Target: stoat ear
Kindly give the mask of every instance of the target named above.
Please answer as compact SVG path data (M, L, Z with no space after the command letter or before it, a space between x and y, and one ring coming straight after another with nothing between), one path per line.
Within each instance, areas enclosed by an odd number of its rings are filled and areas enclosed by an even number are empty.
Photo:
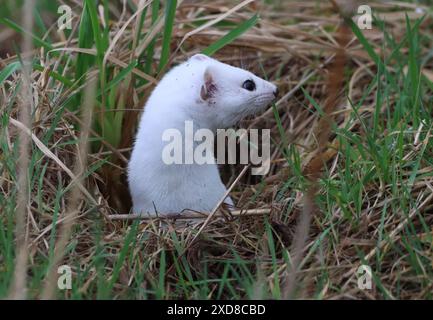
M215 92L217 91L217 87L215 83L215 80L210 67L207 67L204 73L204 82L202 86L201 87L200 95L202 99L202 100L206 101L214 96Z
M209 57L203 54L196 54L192 56L191 57L190 59L202 61L207 60Z

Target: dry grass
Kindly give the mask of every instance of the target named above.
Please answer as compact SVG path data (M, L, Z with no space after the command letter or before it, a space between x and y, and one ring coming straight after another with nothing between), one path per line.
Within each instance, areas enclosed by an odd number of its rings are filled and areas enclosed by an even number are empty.
M27 170L30 156L30 141L29 136L21 131L19 135L20 145L18 164L18 190L16 214L16 240L17 254L14 272L13 284L11 288L10 297L16 299L22 299L26 297L27 265L28 245L27 230L28 226L27 215L29 200L29 192L28 187L29 179ZM32 93L29 68L29 61L26 60L23 72L23 79L19 107L19 117L23 125L28 128L31 127L31 115L33 95ZM26 5L30 10L23 10L22 21L27 29L31 29L33 25L33 16L31 13L34 7L34 1L27 1ZM23 51L32 51L32 40L28 34L23 38Z
M78 28L67 37L61 33L51 33L54 55L41 48L23 52L22 57L32 56L42 68L34 69L31 74L35 108L33 113L30 199L28 222L28 297L42 297L43 283L53 283L54 275L46 271L57 265L55 244L71 210L76 213L69 240L61 245L62 263L70 265L74 271L73 290L56 292L58 298L280 298L286 297L324 299L358 298L363 299L401 298L406 299L432 298L433 273L432 246L433 173L431 132L432 62L428 57L419 68L423 80L420 92L412 92L414 101L422 106L418 111L406 108L402 92L410 92L411 49L404 40L407 33L405 11L412 24L423 15L415 12L416 5L402 2L370 4L386 22L385 33L377 26L362 33L377 54L384 59L394 54L382 70L353 32L347 31L347 45L337 39L337 29L343 28L341 16L325 1L275 1L267 5L257 1L244 1L237 7L229 0L210 1L183 1L177 9L172 36L170 63L157 73L163 40L156 40L151 73L137 66L121 81L112 97L102 95L103 105L115 100L117 111L94 106L94 119L102 119L107 113L125 111L119 138L107 139L109 129L97 126L89 130L91 149L85 162L77 158L85 119L80 120L80 110L68 108L77 93L85 90L86 81L70 87L50 76L54 70L68 78L80 51L98 57L98 48L78 48ZM257 25L214 55L219 60L246 68L277 83L282 96L274 107L257 118L244 120L242 127L271 128L272 162L270 173L261 179L242 171L242 165L221 167L224 182L233 186L232 197L242 210L233 215L220 210L205 223L198 221L191 228L169 219L133 221L113 219L113 215L128 213L130 202L124 174L138 115L147 97L165 69L213 43L234 26L260 12L261 19ZM14 72L0 86L0 112L3 116L0 161L0 219L3 224L0 255L1 295L6 296L10 286L11 262L16 255L7 248L8 226L14 224L14 212L18 201L14 162L18 135L29 125L18 121L19 105L14 96L22 77L22 72ZM139 17L128 6L111 6L110 46L102 59L114 78L148 47L152 37L136 40ZM424 40L433 38L431 11L420 24L417 57L427 57L430 49ZM373 290L358 290L356 272L360 264L369 264L374 271ZM307 211L310 218L298 246L293 245L297 221ZM329 69L340 55L334 56L339 44L343 43L346 61L341 63L336 80ZM4 68L16 60L13 47L6 47L0 54L0 67ZM79 172L69 170L77 163L86 163L87 167L82 183ZM10 41L18 35L0 26L0 37ZM87 71L87 81L98 79L98 65ZM70 197L76 185L83 197ZM164 23L156 23L154 33L164 30ZM333 117L334 123L326 121L323 112ZM212 21L202 29L197 21ZM73 12L81 13L82 7L77 3ZM308 192L309 180L316 186ZM133 1L144 6L148 1ZM52 297L48 288L44 297ZM378 73L380 81L373 82ZM147 16L144 27L149 27Z

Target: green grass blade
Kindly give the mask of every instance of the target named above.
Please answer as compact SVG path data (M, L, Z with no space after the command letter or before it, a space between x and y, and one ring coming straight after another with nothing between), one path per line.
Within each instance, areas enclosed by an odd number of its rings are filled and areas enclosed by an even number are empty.
M16 71L20 69L21 65L19 61L15 61L17 62L13 62L6 66L0 73L0 85L11 75Z
M225 46L233 41L244 33L255 25L259 21L259 17L257 14L245 21L229 32L224 36L206 48L202 50L202 53L211 56L216 52Z
M41 46L47 48L45 49L51 50L53 47L47 42L36 36L30 32L24 29L9 19L7 18L0 18L0 24L3 24L14 30L19 33L26 34L31 36L35 42L37 46Z
M170 51L170 46L172 34L173 27L174 23L177 4L177 0L169 0L166 5L165 23L162 48L160 62L158 70L161 71L165 67L168 62Z

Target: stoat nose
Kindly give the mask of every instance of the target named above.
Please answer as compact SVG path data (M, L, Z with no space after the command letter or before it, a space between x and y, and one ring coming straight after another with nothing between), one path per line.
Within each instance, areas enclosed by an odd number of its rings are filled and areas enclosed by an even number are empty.
M275 98L277 98L279 94L279 90L280 89L276 88L273 93Z

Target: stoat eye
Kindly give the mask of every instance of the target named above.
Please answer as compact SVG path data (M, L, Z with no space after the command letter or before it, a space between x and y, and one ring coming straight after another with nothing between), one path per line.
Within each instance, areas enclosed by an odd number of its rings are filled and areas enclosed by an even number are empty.
M254 81L250 80L246 80L243 84L242 87L247 90L250 91L254 91L256 89L256 85L255 85Z

